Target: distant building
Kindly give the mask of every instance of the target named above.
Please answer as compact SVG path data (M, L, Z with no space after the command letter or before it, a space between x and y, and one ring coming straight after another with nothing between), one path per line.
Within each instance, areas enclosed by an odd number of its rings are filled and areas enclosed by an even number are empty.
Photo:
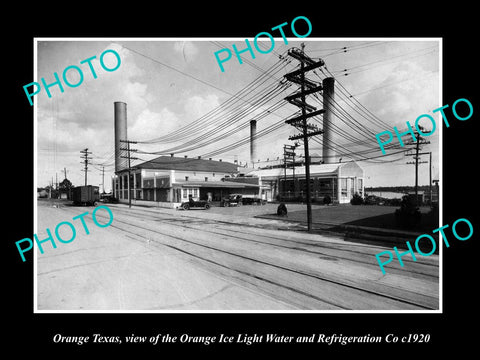
M238 165L221 161L193 158L166 156L162 156L140 164L132 168L130 176L130 196L133 204L156 205L166 207L174 207L183 201L187 201L191 195L195 200L201 199L205 200L218 201L232 193L260 196L258 180L247 182L234 181L235 177L239 174ZM121 170L112 179L113 196L123 203L128 203L128 170Z
M310 189L311 197L322 202L324 197L329 196L333 203L348 203L355 193L357 193L364 197L364 171L356 162L347 162L343 163L323 164L314 164L310 166ZM298 166L294 168L289 168L279 167L267 169L256 169L249 172L246 176L251 176L258 177L261 190L262 197L268 201L276 200L277 197L285 199L292 199L305 198L307 188L305 170L305 166Z
M366 192L366 195L371 195L379 197L385 199L391 199L389 200L396 199L402 199L403 196L407 195L407 193L397 192L389 191L385 191L371 190Z

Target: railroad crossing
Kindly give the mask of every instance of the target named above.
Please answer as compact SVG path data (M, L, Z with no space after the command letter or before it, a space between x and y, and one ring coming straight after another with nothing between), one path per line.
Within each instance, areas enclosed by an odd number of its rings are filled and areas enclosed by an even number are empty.
M386 247L346 241L340 236L311 234L288 228L293 225L275 220L230 216L204 211L181 211L170 209L132 206L130 210L126 204L109 204L115 219L108 229L96 229L87 222L92 231L88 236L79 236L71 243L37 257L37 307L39 311L58 310L161 311L303 311L394 310L425 311L439 309L439 267L437 254L410 262L403 269L397 264L384 276L379 270L374 255ZM80 208L69 205L54 207L39 203L38 229L47 228L61 219L75 215Z

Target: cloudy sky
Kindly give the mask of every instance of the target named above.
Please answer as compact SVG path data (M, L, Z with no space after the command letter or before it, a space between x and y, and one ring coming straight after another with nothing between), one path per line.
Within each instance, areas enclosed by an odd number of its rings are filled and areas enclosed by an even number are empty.
M232 49L232 43L240 49L245 48L244 39L114 39L43 39L37 39L37 69L35 82L44 77L47 84L54 81L53 72L61 76L66 66L75 65L82 69L84 77L82 84L74 88L65 85L63 94L56 85L50 88L52 97L48 98L44 90L34 97L37 122L37 187L47 186L56 175L60 182L64 177L63 169L67 169L67 177L76 186L84 183L80 150L88 148L93 158L88 174L88 184L98 185L102 182L101 169L105 167L105 189L109 192L114 166L114 101L127 102L128 138L139 142L136 163L154 158L153 152L162 153L178 146L175 156L201 156L244 163L250 161L248 143L222 152L224 146L235 144L248 136L247 122L263 114L256 125L259 132L277 124L275 130L258 139L257 160L262 164L283 157L283 144L293 144L287 138L299 131L282 122L299 109L281 100L296 90L296 86L288 86L282 77L299 63L285 54L289 48L300 47L300 39L288 38L288 44L276 37L273 51L263 55L254 49L255 59L243 52L244 63L240 64L234 55L224 64L225 72L221 71L213 53L223 47ZM401 153L383 157L379 148L375 152L374 137L354 131L353 127L363 126L366 131L372 134L397 128L406 130L406 120L413 124L420 114L429 114L440 105L440 47L437 39L339 39L303 38L306 54L315 59L322 58L327 66L307 75L316 82L330 73L347 96L336 92L336 101L345 121L338 121L338 127L350 135L350 139L337 135L336 141L346 153L366 151L363 156L344 155L342 161L356 160L366 171L366 186L414 185L414 166L405 163L412 160ZM121 66L113 72L102 70L99 61L100 54L111 48L121 56ZM437 131L428 138L431 144L423 146L423 151L433 153L433 175L439 176L439 125ZM428 164L421 164L419 172L419 184L428 184ZM321 137L311 143L311 153L321 155ZM94 79L88 65L79 62L95 55L92 65L98 77ZM104 59L107 67L114 66L117 60L109 53ZM67 73L69 82L79 82L73 69ZM266 50L271 46L268 42L258 42L261 49ZM252 87L246 87L257 79L261 80ZM352 143L352 136L364 145ZM313 97L310 104L319 105ZM431 124L421 123L430 130ZM439 124L439 114L433 116ZM364 116L366 108L371 116Z

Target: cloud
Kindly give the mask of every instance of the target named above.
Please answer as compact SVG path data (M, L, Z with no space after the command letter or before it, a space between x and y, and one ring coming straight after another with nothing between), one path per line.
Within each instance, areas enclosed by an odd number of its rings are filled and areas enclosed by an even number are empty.
M59 152L76 151L86 147L95 147L96 150L104 147L109 137L109 129L95 129L91 127L82 127L80 123L60 121L62 120L53 116L49 116L38 120L37 131L37 141L39 149L52 148L53 143Z
M81 179L82 174L79 170L79 151L87 147L93 152L94 159L100 162L107 160L108 154L113 153L114 133L114 101L125 101L128 106L128 122L133 126L137 118L143 119L148 116L148 108L153 100L147 85L144 81L145 71L136 63L136 59L131 52L115 43L101 42L84 43L74 41L56 42L52 41L46 46L39 46L38 71L39 78L44 77L50 81L56 71L61 79L65 66L75 64L83 70L84 80L78 87L70 88L63 83L64 93L56 86L51 88L52 98L48 98L44 90L34 98L37 106L37 128L38 168L39 182L42 186L56 170L54 167L67 167L70 171L69 178L77 184ZM113 49L120 55L121 65L117 70L110 72L103 70L100 64L100 56L106 49ZM91 61L98 78L94 78L87 64L80 64L81 60L89 58L95 54L96 58ZM116 57L107 53L104 58L105 65L110 68L115 67ZM74 78L76 72L72 70L67 79L73 83L78 79ZM97 157L102 154L107 154L103 160Z
M211 94L203 96L199 95L194 95L187 98L184 105L185 113L190 119L197 119L203 116L220 105L218 96Z
M393 126L400 125L405 125L406 120L412 124L419 115L427 113L440 106L439 101L439 95L438 80L432 80L432 72L426 71L417 64L410 61L404 61L399 65L379 71L376 75L377 79L383 79L377 83L374 90L370 92L365 96L361 98L362 103L375 114Z
M178 127L179 120L176 114L165 108L159 112L155 112L145 109L135 118L133 124L128 129L128 138L142 141L154 139L154 138L164 136Z

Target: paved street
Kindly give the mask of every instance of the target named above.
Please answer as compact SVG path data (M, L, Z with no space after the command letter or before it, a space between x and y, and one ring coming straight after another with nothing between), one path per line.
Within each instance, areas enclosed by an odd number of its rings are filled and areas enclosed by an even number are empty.
M247 214L236 214L234 209L209 211L201 210L181 211L166 209L127 206L122 204L108 204L115 217L110 227L102 228L94 225L91 215L93 207L76 207L64 204L54 208L47 202L39 202L37 233L40 239L46 238L46 227L54 233L55 226L62 221L69 221L75 225L77 233L75 240L66 244L57 241L57 248L53 249L50 243L44 243L44 255L37 250L37 305L39 310L123 310L160 311L237 310L429 310L439 308L439 277L438 256L418 257L414 263L409 255L403 258L406 267L401 268L397 261L387 265L387 275L382 275L374 254L391 248L346 241L337 235L308 234L298 225L277 220L253 218ZM84 218L90 234L86 234L80 221L71 219L87 210L90 214ZM97 221L107 223L109 214L101 210L97 212ZM64 238L69 239L71 235L66 229Z

